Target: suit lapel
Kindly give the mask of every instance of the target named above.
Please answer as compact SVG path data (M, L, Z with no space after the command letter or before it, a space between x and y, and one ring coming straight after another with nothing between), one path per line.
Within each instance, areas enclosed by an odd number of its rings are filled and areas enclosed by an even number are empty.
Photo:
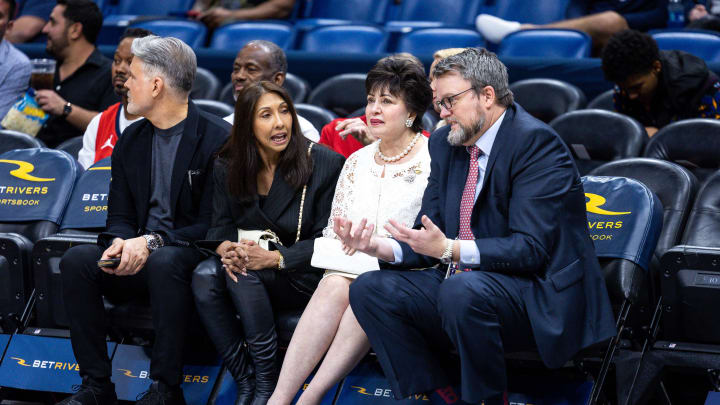
M138 138L132 145L132 153L128 154L129 158L136 170L137 192L137 199L138 207L144 207L138 211L141 217L139 222L139 226L144 227L147 219L147 215L149 207L152 158L152 150L153 128L149 121L145 120L144 127L140 130Z
M197 109L191 100L188 105L188 113L181 140L179 144L175 159L173 166L171 185L171 215L174 217L178 198L184 181L187 177L188 173L195 150L200 138L198 131L198 121L199 115Z
M296 192L285 180L280 172L276 170L273 181L263 208L264 213L271 223L276 223L277 219L285 212L288 206L294 199Z
M505 141L507 137L503 135L504 130L510 125L510 121L514 118L515 112L514 106L512 106L506 110L506 114L495 138L485 171L482 187L477 199L473 208L474 210L479 200L481 200L488 191L488 182L498 156L508 149L505 146Z

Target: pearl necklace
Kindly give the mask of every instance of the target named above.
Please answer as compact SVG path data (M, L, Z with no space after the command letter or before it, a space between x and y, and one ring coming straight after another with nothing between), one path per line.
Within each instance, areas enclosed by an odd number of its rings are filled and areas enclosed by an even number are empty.
M377 153L380 158L384 161L388 163L392 163L397 161L405 157L411 151L421 135L422 133L418 132L404 150L399 154L394 156L388 157L383 154L380 149L380 144L382 140L380 138L377 142Z

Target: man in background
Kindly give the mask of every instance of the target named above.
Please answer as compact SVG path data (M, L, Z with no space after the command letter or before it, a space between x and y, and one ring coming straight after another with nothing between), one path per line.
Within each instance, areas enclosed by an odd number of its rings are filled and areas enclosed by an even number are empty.
M13 18L16 8L16 4L15 0L0 0L0 120L4 117L13 104L20 98L27 89L29 80L31 73L31 65L29 59L20 51L13 46L7 39L3 39L5 35L6 31L10 30L14 23Z
M19 7L13 28L6 33L6 39L14 43L19 43L30 42L38 38L50 15L57 2L56 0L26 0L18 5Z

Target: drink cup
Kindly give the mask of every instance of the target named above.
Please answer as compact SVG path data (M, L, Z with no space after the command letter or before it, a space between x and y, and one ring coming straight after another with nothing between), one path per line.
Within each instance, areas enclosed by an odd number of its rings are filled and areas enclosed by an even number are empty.
M52 59L32 59L31 87L36 90L51 89L53 88L54 77L56 65L56 61Z

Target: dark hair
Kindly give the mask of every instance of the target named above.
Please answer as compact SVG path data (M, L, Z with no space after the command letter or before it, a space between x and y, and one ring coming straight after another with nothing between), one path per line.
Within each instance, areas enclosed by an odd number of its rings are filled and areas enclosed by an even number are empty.
M138 28L130 27L125 30L123 34L119 39L118 43L122 42L125 38L143 38L148 36L155 35L155 34L148 30L142 28Z
M391 55L380 59L368 73L365 83L366 94L370 94L374 91L387 88L391 95L402 99L410 113L415 113L416 117L411 127L414 132L420 132L422 128L422 117L432 101L432 92L422 64L417 59L402 55Z
M263 164L253 129L257 103L263 94L274 93L281 97L287 104L293 119L290 142L281 154L277 168L287 183L291 185L296 190L306 184L312 173L312 160L307 152L308 142L301 132L295 108L291 98L285 89L269 81L262 81L247 86L239 93L235 108L234 122L229 139L218 155L227 162L227 186L230 193L243 201L251 200L257 193L257 175L260 171Z
M63 5L66 7L63 13L64 18L74 23L81 23L83 35L87 41L93 44L95 43L103 22L103 15L95 2L88 0L57 0L57 5Z
M0 0L0 1L4 1L9 7L8 20L13 20L15 16L16 6L16 1L14 0Z
M261 48L269 54L270 66L272 70L271 74L280 73L287 74L287 60L284 51L277 45L271 41L263 40L252 40L243 47L254 46Z
M633 30L624 30L613 35L605 46L602 52L602 68L606 79L615 83L620 83L635 75L648 73L652 70L654 62L659 60L659 52L657 44L653 38L648 34Z

